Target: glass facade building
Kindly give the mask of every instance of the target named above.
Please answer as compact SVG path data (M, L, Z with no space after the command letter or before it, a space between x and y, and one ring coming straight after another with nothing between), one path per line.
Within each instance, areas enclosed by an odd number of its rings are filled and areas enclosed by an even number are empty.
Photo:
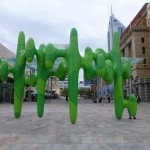
M119 34L119 36L124 32L125 28L125 26L112 14L111 14L109 22L108 31L107 35L108 43L108 50L109 52L112 48L112 44L113 34L114 32L118 32Z

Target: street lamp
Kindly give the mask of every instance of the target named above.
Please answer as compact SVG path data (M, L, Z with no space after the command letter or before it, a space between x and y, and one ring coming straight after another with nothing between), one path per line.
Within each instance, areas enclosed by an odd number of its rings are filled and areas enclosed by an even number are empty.
M51 99L52 97L52 83L53 77L51 76L50 80L51 78Z

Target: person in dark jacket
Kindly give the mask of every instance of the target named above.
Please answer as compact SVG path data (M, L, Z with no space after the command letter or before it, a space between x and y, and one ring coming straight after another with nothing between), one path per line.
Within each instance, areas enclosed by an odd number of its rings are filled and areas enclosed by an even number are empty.
M110 103L110 96L108 94L107 97L108 103Z
M136 97L138 105L141 101L141 99L138 93L137 93Z
M66 97L66 107L68 103L68 94Z

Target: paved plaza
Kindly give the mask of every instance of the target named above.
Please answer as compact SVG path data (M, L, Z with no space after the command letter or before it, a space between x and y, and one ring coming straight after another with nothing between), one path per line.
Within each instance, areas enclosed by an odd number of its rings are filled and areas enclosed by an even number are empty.
M138 106L138 112L136 120L129 120L127 110L124 110L124 112L122 120L116 120L114 113L114 107L113 102L109 103L104 103L103 106L96 103L92 103L91 100L80 100L78 106L78 117L75 126L70 123L68 106L66 106L65 100L53 100L45 102L45 113L41 119L38 118L36 112L36 102L27 102L23 103L22 114L19 119L15 119L13 115L13 105L9 104L0 104L0 150L129 150L150 150L150 103L140 103Z

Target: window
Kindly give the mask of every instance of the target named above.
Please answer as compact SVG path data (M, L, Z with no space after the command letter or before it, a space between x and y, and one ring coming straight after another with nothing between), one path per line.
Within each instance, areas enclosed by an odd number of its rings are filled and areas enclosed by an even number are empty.
M141 38L141 42L144 43L144 38Z
M122 56L125 57L125 49L123 49L122 52Z
M118 32L120 36L123 32L124 30L124 27L118 27Z
M143 66L146 67L146 59L144 59L143 62Z
M112 21L117 22L117 20L115 19Z
M142 54L145 54L145 47L142 47Z
M32 73L35 73L35 69L32 69Z

